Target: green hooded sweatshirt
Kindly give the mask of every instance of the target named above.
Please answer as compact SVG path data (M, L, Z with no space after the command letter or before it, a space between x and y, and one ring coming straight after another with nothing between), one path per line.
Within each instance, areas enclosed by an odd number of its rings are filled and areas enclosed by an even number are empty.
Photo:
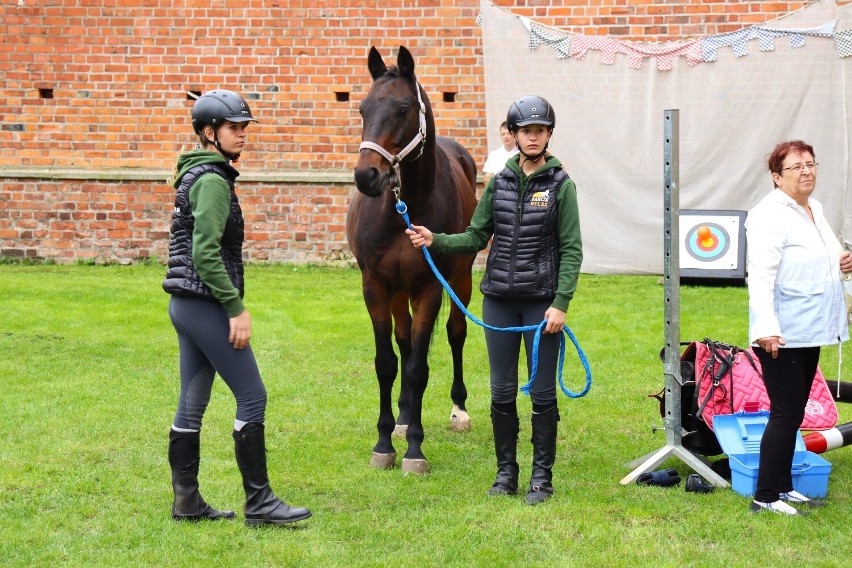
M230 211L231 191L228 182L217 174L205 174L199 178L191 188L189 194L189 199L194 219L192 260L197 273L216 299L221 303L229 317L235 317L245 310L239 291L232 283L220 255L220 243ZM194 150L183 154L178 158L177 173L173 186L177 188L186 172L196 166L211 163L218 163L228 165L228 161L218 151L204 150Z

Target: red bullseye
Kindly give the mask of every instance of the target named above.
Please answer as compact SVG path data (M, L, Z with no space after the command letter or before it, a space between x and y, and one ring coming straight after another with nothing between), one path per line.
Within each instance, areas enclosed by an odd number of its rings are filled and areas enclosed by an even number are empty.
M718 243L718 239L713 234L710 228L706 225L702 225L697 229L696 234L698 243L697 243L702 250L709 251L714 249Z

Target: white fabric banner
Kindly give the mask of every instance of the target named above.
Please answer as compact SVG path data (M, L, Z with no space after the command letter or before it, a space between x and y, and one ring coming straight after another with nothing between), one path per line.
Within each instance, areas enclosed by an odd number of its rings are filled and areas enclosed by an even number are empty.
M833 2L822 1L776 20L733 34L671 44L647 44L600 40L543 26L483 0L481 4L488 131L492 148L500 143L495 136L510 104L524 94L538 94L549 100L556 111L556 127L550 148L577 184L584 245L583 272L599 274L663 274L663 116L666 109L679 109L679 200L681 209L748 210L773 188L764 160L777 142L800 138L813 145L820 167L814 197L824 205L826 216L845 246L852 237L852 212L846 207L850 193L850 130L852 59L839 55L841 40L852 27L852 5L840 8ZM702 50L712 54L714 61L702 60Z

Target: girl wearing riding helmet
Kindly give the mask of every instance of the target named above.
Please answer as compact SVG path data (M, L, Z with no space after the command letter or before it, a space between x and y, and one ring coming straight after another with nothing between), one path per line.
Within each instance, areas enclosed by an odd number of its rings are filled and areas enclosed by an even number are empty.
M480 288L483 294L483 319L486 324L499 328L538 325L543 319L548 321L540 339L537 373L531 389L533 464L526 501L532 505L545 501L553 494L552 469L555 460L558 412L556 393L556 375L561 332L565 323L567 309L575 291L582 259L582 247L576 189L574 183L563 170L559 160L546 151L555 125L555 113L550 104L540 96L523 96L512 104L507 113L507 125L519 150L488 183L466 232L457 234L434 234L425 227L416 225L407 232L416 248L425 246L438 253L467 254L478 252L492 242ZM517 403L520 334L486 329L485 334L490 367L491 414L497 462L496 480L487 495L514 494L518 489L519 468L516 458L519 423ZM532 364L534 331L523 333L529 373Z
M267 473L264 426L267 395L250 345L251 319L243 304L244 274L241 248L244 238L244 222L234 186L238 172L231 164L239 159L246 141L246 126L254 119L246 101L234 92L217 89L200 96L192 108L192 124L200 143L199 148L181 155L178 159L174 184L176 195L170 238L168 269L162 288L170 294L169 315L178 335L181 383L177 411L170 432L169 456L174 494L172 517L177 520L230 519L236 517L234 511L220 511L208 505L199 492L198 476L202 419L210 397L215 373L219 374L235 396L237 405L233 436L236 456L246 494L245 521L247 525L290 523L311 517L309 509L291 507L278 499L270 488Z

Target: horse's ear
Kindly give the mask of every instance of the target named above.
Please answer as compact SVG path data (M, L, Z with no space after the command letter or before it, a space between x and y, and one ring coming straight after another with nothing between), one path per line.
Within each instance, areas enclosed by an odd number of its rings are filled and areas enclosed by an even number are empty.
M378 50L373 46L370 51L368 58L368 66L372 79L375 80L382 76L387 72L387 68Z
M397 60L397 64L401 77L414 78L414 69L415 65L414 60L410 52L404 46L400 46Z

